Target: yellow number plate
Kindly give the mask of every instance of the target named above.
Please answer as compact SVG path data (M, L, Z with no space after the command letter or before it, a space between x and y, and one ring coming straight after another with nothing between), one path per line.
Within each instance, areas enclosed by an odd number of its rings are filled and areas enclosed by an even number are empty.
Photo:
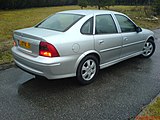
M21 39L19 42L19 45L24 48L30 49L31 46L30 43L22 41Z

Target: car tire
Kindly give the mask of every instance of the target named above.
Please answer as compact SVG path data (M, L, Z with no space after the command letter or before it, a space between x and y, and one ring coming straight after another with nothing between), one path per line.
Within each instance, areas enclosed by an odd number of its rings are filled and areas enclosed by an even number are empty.
M91 83L95 80L95 78L97 75L99 71L99 63L97 58L93 55L89 55L87 56L83 59L82 60L79 65L77 71L77 79L79 83L83 85L87 85Z
M147 40L145 44L143 50L143 54L142 52L141 57L146 58L148 58L152 56L155 51L155 46L156 48L154 41L152 39L148 39L150 40Z

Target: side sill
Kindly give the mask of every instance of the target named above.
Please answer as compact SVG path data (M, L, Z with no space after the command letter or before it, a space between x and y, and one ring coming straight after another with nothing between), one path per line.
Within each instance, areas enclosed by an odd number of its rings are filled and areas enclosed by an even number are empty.
M106 63L100 65L100 69L103 69L110 66L125 60L139 55L143 53L142 51L135 53L127 56L125 57L120 58Z

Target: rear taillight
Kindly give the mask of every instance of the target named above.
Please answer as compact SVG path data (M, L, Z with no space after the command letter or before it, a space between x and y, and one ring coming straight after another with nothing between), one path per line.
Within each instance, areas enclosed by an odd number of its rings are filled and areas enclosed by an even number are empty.
M40 56L51 57L59 57L59 54L55 47L51 44L46 42L40 42L39 49L39 54Z

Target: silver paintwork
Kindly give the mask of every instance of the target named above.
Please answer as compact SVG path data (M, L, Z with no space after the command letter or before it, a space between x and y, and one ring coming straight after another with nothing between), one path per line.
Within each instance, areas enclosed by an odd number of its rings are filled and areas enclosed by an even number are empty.
M28 41L31 45L31 49L28 50L20 47L19 45L12 48L12 51L14 58L15 63L20 67L31 73L44 76L49 79L56 79L68 77L76 76L77 68L82 59L86 56L90 54L95 54L99 57L100 61L100 69L110 66L119 62L135 56L139 55L143 53L143 48L145 43L150 37L154 38L154 33L151 31L143 28L141 33L134 32L122 33L118 22L114 14L118 14L126 16L124 14L112 11L100 10L71 10L69 11L64 11L59 13L68 13L86 15L81 19L69 29L65 32L60 32L39 28L32 27L18 30L14 31L13 37L17 44L19 40ZM118 33L112 34L107 34L99 35L95 34L95 29L93 29L93 35L87 35L81 34L80 30L82 25L90 18L95 16L101 14L109 14L112 16L117 28ZM49 58L45 57L39 56L39 45L40 41L45 41L50 43L54 45L58 51L60 55L60 57ZM93 27L95 28L95 19Z

